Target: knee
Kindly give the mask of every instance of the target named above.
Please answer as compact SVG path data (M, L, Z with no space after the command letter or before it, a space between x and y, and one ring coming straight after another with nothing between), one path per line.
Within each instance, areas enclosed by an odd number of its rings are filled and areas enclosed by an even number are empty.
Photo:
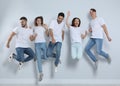
M97 53L100 55L101 54L101 50L97 50Z

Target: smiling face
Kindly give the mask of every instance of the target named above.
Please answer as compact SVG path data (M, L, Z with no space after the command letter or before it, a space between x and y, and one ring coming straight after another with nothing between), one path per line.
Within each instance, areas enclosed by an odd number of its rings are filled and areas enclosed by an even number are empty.
M78 27L80 22L79 23L79 19L75 19L74 23L75 27Z
M36 21L37 26L38 25L41 25L41 19L39 17Z
M21 20L20 21L22 27L26 27L27 25L27 21L23 19Z
M96 10L91 9L90 12L90 16L93 18L97 17L96 16Z
M65 18L62 16L58 16L57 21L59 25L63 20Z
M80 19L76 17L77 18L73 18L72 22L72 26L77 27L79 27L81 23Z
M35 26L39 26L43 25L43 17L41 16L39 16L35 18L34 23Z

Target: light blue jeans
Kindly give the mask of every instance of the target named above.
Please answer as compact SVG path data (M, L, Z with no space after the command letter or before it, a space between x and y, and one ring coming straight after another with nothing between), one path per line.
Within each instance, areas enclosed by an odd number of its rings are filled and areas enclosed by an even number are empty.
M33 59L34 57L35 59L35 55L32 49L30 48L23 48L20 47L16 48L16 51L17 55L14 55L14 57L17 61L22 62L27 62ZM24 54L28 55L28 57L25 57Z
M95 38L90 38L90 39L85 49L86 52L91 59L95 62L97 61L96 57L95 57L91 51L90 51L92 47L96 44L96 50L98 54L106 58L110 57L109 56L108 54L103 51L102 52L103 39Z
M71 48L71 55L74 60L76 58L79 59L82 57L82 47L81 43L80 43L74 42L76 43L72 43Z
M47 52L47 56L50 57L54 57L56 59L55 62L55 66L58 66L60 60L60 56L61 52L62 42L57 42L53 44L51 41L48 46ZM55 48L55 52L54 54L54 50Z
M37 63L39 72L41 73L42 71L42 59L47 59L46 55L47 45L46 47L46 42L42 42L44 43L35 43L35 52L37 59Z

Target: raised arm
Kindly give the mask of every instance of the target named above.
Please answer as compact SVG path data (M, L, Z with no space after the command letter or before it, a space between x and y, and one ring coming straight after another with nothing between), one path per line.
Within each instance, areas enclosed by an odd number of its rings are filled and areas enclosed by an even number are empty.
M67 12L66 24L68 28L70 28L70 24L68 22L70 14L70 11Z
M16 33L12 32L9 37L7 42L6 47L9 48L11 46L9 45L13 37Z
M109 36L109 35L106 25L104 25L106 24L102 25L102 27L105 33L108 40L108 41L112 41L112 40Z

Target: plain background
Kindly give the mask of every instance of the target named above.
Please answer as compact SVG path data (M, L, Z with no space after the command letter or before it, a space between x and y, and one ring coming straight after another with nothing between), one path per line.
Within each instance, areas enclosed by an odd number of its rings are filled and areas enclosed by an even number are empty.
M105 51L109 53L112 59L112 63L108 64L104 58L99 56L97 56L99 60L97 72L94 68L92 61L87 56L84 51L84 48L89 39L89 36L83 40L83 54L82 58L78 61L77 60L73 60L70 55L70 43L69 32L66 27L65 34L65 39L63 42L61 57L62 64L60 65L57 73L54 73L53 62L52 60L49 60L43 63L43 67L44 79L76 79L80 80L87 79L99 79L97 80L106 79L115 79L119 80L120 78L120 67L119 69L120 61L120 57L119 47L120 41L119 37L120 27L119 22L120 24L120 9L119 11L120 5L119 6L120 0L50 0L0 0L0 80L5 79L18 79L16 80L23 79L36 79L37 77L37 68L35 62L31 61L31 62L25 64L22 70L18 71L17 70L17 65L16 63L12 63L6 62L7 58L11 52L14 52L14 48L15 40L13 39L11 43L11 48L7 49L5 44L6 44L7 39L13 28L19 25L19 18L25 15L28 19L28 24L32 26L35 17L39 16L43 16L44 18L44 22L49 25L52 19L56 19L57 15L59 12L63 12L66 14L69 9L71 11L71 15L69 21L70 23L72 19L72 18L76 17L80 18L82 22L81 27L85 29L83 30L88 30L89 19L90 19L88 14L90 8L95 8L97 11L97 15L104 18L110 35L112 39L111 43L108 42L106 38L105 37L103 48Z

